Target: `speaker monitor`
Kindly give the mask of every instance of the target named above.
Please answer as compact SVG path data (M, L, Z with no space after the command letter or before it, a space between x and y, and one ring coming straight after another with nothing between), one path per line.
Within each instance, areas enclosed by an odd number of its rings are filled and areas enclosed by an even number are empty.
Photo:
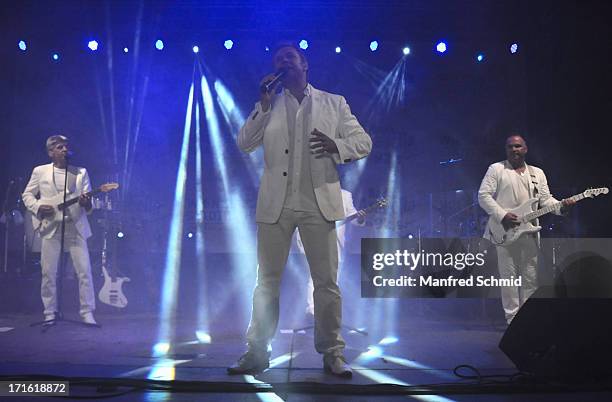
M538 377L568 380L583 380L612 378L612 279L612 264L601 256L583 254L571 261L561 275L553 288L539 288L521 308L507 329L499 344L500 348L515 364L519 370L533 374Z

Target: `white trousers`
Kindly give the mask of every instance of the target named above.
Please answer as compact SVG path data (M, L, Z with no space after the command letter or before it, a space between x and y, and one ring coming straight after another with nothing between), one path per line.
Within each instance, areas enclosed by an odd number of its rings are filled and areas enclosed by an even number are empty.
M307 291L307 300L306 313L314 315L314 286L311 274L308 278ZM342 250L338 244L338 271L336 280L338 284L339 280L340 269L342 265Z
M538 250L536 238L532 235L523 235L516 241L509 246L505 247L497 246L498 267L501 279L519 278L519 275L522 279L521 287L511 286L505 286L501 288L501 298L506 320L510 323L520 308L529 297L534 293L537 288L537 270Z
M68 222L65 228L64 250L69 252L79 281L80 311L81 315L95 311L95 300L89 253L86 240L77 232L74 223ZM41 258L42 273L41 290L41 296L44 307L44 315L50 315L57 311L57 273L60 257L61 235L61 226L50 239L42 239Z
M337 283L338 257L335 223L326 221L319 212L305 212L283 209L278 222L273 224L258 223L257 236L258 264L257 281L253 297L253 307L251 319L247 333L247 339L250 348L267 349L277 329L279 314L279 298L281 277L286 265L293 235L296 228L299 228L314 285L314 315L315 329L314 334L315 348L319 353L340 354L346 345L340 333L342 308L340 290Z

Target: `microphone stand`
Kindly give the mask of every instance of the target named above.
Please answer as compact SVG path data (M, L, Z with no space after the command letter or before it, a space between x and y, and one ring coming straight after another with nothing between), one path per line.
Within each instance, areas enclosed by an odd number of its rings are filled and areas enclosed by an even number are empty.
M56 291L57 309L52 320L33 323L29 326L43 325L42 333L43 333L59 322L64 322L91 327L101 328L100 324L87 324L80 321L67 319L64 318L62 310L63 277L65 262L65 255L64 251L65 239L65 229L66 209L65 205L67 200L68 164L69 166L68 160L66 160L63 196L62 219L61 224L60 247L60 260L56 274Z
M11 189L13 185L14 181L10 181L6 193L3 205L2 211L4 215L5 219L5 225L4 248L4 256L3 263L4 261L3 270L6 275L8 272L8 247L9 229L9 225L11 218L9 215L8 201Z

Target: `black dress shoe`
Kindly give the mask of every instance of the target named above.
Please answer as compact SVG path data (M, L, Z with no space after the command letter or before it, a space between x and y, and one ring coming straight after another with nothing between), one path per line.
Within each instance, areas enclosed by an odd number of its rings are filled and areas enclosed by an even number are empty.
M232 375L249 374L255 374L260 373L269 367L269 363L270 353L257 351L251 349L244 353L235 364L227 368L227 372Z
M329 373L343 378L352 378L352 370L346 362L344 356L340 355L324 355L323 361L324 365L324 370Z

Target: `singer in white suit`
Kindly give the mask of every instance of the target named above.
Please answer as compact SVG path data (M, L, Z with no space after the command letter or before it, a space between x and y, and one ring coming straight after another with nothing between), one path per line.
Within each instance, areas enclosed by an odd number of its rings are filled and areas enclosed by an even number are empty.
M262 145L264 150L264 169L260 185L256 209L258 265L257 282L254 290L252 315L247 334L248 351L228 371L232 374L242 374L262 371L269 366L269 345L278 325L280 279L286 264L293 234L296 228L300 230L314 285L315 349L323 355L324 368L333 374L346 377L353 374L343 357L345 343L340 334L341 320L341 296L337 281L338 256L334 221L345 218L337 164L352 162L369 155L372 145L371 139L351 112L344 97L316 89L307 82L308 63L303 53L294 45L288 44L279 47L274 53L273 62L276 73L265 77L260 86L260 100L248 117L238 136L237 142L241 151L250 152ZM281 80L268 89L264 86L279 75ZM277 95L275 89L280 81L284 89Z
M92 191L87 170L81 167L68 166L68 199L78 195L80 196L79 202L68 208L65 223L65 236L64 249L69 252L78 277L80 301L80 315L85 324L96 324L93 314L95 307L95 300L87 240L92 235L86 213L92 209L91 198L83 194ZM51 216L54 212L53 206L45 204L44 200L63 194L68 151L68 139L60 134L48 138L46 145L48 153L52 163L35 167L22 196L25 205L35 217L42 218ZM58 264L60 256L61 226L60 224L42 238L41 259L42 272L41 291L45 321L53 321L57 310L56 284Z

